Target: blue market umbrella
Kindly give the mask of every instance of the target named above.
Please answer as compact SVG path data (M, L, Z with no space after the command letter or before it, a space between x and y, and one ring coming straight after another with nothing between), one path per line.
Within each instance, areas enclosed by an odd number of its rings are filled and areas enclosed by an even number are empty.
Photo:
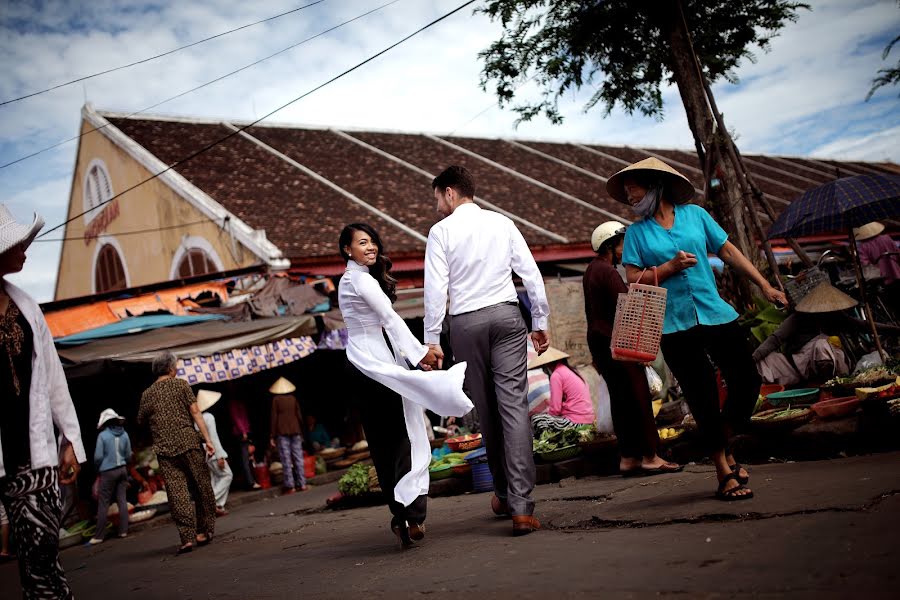
M900 175L875 174L841 178L805 192L801 197L793 201L769 229L768 238L795 237L826 232L846 231L850 228L859 227L870 222L900 216Z

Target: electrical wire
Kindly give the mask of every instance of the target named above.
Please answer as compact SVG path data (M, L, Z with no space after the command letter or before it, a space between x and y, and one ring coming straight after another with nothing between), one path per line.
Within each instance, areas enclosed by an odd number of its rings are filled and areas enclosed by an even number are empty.
M368 11L323 31L276 52L214 79L137 111L128 114L123 118L130 118L182 97L225 79L322 36L400 1L401 0L391 0L391 1ZM56 143L36 151L0 165L0 170L24 161L71 142L78 140L83 137L107 127L109 123L93 128L78 135Z
M39 95L93 78L142 64L152 61L227 35L291 14L324 2L326 0L317 0L310 3L273 16L220 33L156 55L130 63L84 76L34 92L25 95L0 102L0 106L6 105Z
M124 236L158 232L167 230L183 228L195 225L203 224L211 222L216 222L212 219L205 219L197 221L168 226L123 232L114 233L104 232L92 237L84 236L69 237L48 239L36 238L33 242L59 242L92 239L98 239L103 237Z
M468 0L456 8L432 21L394 43L337 75L275 109L256 120L234 130L226 136L206 145L198 150L179 160L160 171L91 208L93 210L114 200L173 169L233 137L238 135L284 109L351 73L446 19L478 0ZM42 237L56 230L81 217L89 211L84 211L48 230L37 237Z

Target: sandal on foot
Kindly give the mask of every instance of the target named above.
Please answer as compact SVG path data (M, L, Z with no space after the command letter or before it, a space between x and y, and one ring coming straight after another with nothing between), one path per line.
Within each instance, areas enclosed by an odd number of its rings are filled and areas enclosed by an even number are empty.
M636 470L643 472L639 474L647 476L670 473L678 473L682 471L684 467L681 465L666 462L658 467L648 468L640 467Z
M191 552L192 552L193 548L193 544L188 544L178 548L176 552L176 556Z
M748 476L744 477L740 477L739 473L741 469L747 469L737 462L732 465L729 465L729 467L736 476L736 481L742 485L746 485L749 481L749 470L748 472Z
M212 534L206 534L206 538L202 540L198 539L196 541L196 545L199 547L205 546L211 543L213 538Z
M733 472L726 475L721 481L715 494L716 499L723 501L734 501L747 500L753 498L753 492L749 490L744 485L739 483L737 475ZM725 490L726 486L729 480L733 480L738 482L738 486ZM744 490L748 490L746 494L738 493Z

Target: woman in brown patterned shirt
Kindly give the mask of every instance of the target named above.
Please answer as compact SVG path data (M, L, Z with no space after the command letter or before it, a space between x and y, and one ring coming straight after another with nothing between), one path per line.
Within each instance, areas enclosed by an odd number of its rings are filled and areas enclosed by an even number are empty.
M215 522L215 502L201 441L206 444L205 453L211 457L214 453L214 448L192 390L186 381L176 378L176 358L171 352L164 352L154 357L152 370L157 379L142 395L137 419L138 423L149 425L152 434L153 446L165 482L170 510L175 521L181 540L177 555L191 551L195 545L204 546L212 540Z

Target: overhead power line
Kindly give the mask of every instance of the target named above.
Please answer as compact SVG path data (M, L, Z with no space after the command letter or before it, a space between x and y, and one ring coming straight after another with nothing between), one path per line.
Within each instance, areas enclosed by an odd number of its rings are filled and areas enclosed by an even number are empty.
M310 3L270 17L223 32L179 47L144 59L84 76L34 92L25 95L0 102L0 107L42 94L93 78L142 64L149 62L227 35L291 14L321 3L326 0L317 0Z
M223 80L306 43L385 8L401 0L391 0L391 1L338 24L294 44L200 85L170 97L137 111L128 114L123 118L128 118L138 115ZM24 161L66 144L80 139L85 136L105 128L109 124L105 124L99 127L93 128L80 134L53 144L0 165L0 170Z
M157 232L188 227L195 225L203 224L211 222L216 222L212 219L205 219L197 221L161 227L115 233L105 232L101 233L95 236L81 236L58 238L38 238L33 241L38 242L57 242L72 241L90 239L98 239L104 237L110 237L114 236L118 237Z
M284 109L351 73L446 19L478 0L468 0L456 8L432 21L394 43L337 75L275 109L256 120L234 130L227 135L202 147L198 150L177 161L160 171L91 208L93 210L108 203L149 182L201 154L254 126ZM56 230L81 217L89 211L85 211L70 218L37 237L42 237Z

